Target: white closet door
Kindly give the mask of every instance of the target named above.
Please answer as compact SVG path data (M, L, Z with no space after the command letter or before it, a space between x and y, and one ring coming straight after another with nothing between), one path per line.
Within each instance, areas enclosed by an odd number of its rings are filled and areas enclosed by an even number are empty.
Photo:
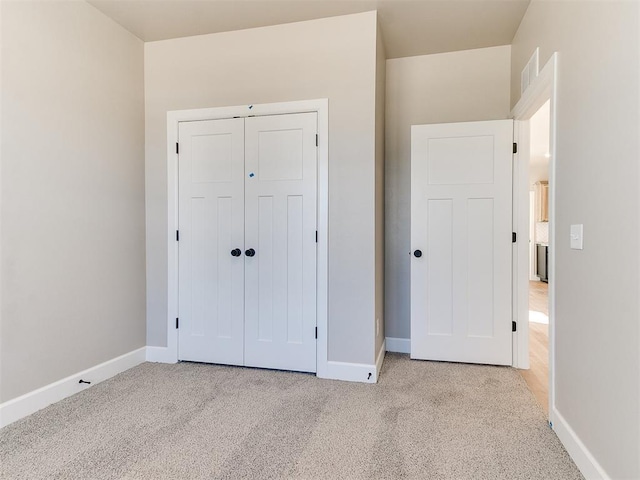
M317 113L296 114L246 118L245 137L245 250L254 249L255 256L245 256L245 365L269 368L312 372L316 372L316 253L317 149L316 145Z
M511 304L512 212L512 120L412 126L411 193L411 358L462 362L511 365L512 360Z
M203 362L243 365L244 268L244 254L232 256L232 250L242 251L244 243L244 119L226 119L205 121L183 122L179 123L179 319L179 359Z

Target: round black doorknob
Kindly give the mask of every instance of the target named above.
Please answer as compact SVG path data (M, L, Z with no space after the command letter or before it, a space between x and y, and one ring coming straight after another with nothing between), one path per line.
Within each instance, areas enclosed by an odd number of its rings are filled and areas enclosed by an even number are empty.
M420 258L422 255L422 251L418 249L414 251L414 255L416 258Z
M255 250L252 248L249 249L245 251L245 255L249 257L253 257L255 254Z
M242 251L238 248L236 248L231 251L231 255L235 257L239 257L242 253Z

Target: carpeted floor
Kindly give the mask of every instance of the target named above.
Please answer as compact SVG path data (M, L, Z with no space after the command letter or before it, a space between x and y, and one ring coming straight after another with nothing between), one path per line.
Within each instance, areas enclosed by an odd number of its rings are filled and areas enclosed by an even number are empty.
M581 475L546 422L545 417L519 374L511 368L414 361L403 355L387 354L378 385L323 380L304 374L187 363L172 365L145 363L0 430L0 474L2 479L259 479L263 478L380 479L580 479Z

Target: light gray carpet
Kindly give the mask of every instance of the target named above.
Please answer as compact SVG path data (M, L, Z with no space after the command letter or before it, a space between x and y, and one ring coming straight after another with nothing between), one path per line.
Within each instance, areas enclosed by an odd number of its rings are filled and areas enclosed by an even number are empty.
M145 363L0 430L0 473L5 479L212 479L216 478L429 479L578 479L582 477L558 440L519 374L510 368L413 361L402 355L387 354L378 385L323 380L304 374L187 363L172 365Z

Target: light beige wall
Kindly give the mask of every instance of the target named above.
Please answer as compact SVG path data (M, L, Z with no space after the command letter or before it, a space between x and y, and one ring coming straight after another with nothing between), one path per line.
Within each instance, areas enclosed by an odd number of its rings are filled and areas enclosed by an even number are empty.
M6 401L145 345L144 159L143 43L85 2L39 2L2 2L2 147L2 250L1 261L2 289L0 401Z
M550 148L549 138L550 118L550 101L548 101L529 119L529 130L530 134L529 141L530 148L529 149L530 156L529 167L529 184L532 190L536 182L549 180L549 158L548 156Z
M556 406L583 443L611 478L640 478L640 348L639 270L638 255L640 211L639 207L640 47L639 2L588 2L532 1L514 40L512 50L512 105L519 99L520 71L535 48L540 46L540 66L544 65L554 51L559 52L557 123L556 187L557 191L556 218L557 243L556 252L556 293ZM584 224L584 251L569 250L569 227L579 223Z
M381 30L378 24L377 32L376 55L376 96L375 100L376 112L375 189L375 233L376 237L375 244L375 313L376 321L380 324L376 327L376 346L375 351L376 359L384 340L384 238L385 234L384 211L385 182L384 181L385 169L384 165L385 108L386 53Z
M385 308L386 337L410 338L410 155L410 125L483 120L507 119L509 115L510 46L495 47L449 53L387 60L386 111L386 278Z
M372 364L375 344L373 322L375 311L375 215L374 211L375 159L376 12L240 31L145 43L146 141L148 324L148 344L166 346L167 302L167 279L166 112L172 110L277 102L322 98L329 100L329 360Z

